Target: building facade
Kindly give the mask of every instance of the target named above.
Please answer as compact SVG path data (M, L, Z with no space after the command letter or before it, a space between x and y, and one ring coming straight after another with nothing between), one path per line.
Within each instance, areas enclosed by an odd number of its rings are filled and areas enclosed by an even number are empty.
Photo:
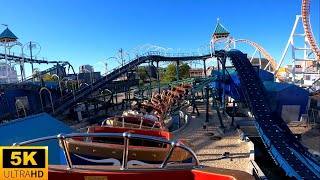
M14 66L13 66L9 64L4 63L0 63L0 84L16 83L18 81L18 77L17 72Z
M81 65L79 68L79 73L85 73L92 72L90 73L94 72L94 70L93 66L86 64L88 65Z

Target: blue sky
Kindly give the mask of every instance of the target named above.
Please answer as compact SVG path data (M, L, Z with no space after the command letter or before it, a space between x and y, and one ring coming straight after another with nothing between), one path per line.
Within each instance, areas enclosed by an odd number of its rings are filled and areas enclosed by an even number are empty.
M274 59L279 60L289 37L296 15L301 13L301 0L231 0L227 1L207 0L135 0L58 0L31 0L25 1L17 0L1 1L2 8L0 12L0 24L4 23L9 25L10 30L17 36L22 44L32 41L38 42L41 46L40 58L44 57L50 60L67 60L73 64L77 70L80 64L95 64L100 61L104 61L111 56L116 56L119 48L127 50L146 44L152 44L167 48L172 48L181 52L197 51L200 46L209 44L211 35L216 25L217 19L231 32L231 36L237 39L246 39L256 42L269 52ZM320 39L319 30L319 0L313 0L311 6L311 22L318 44ZM245 44L240 44L236 46L250 55L255 49ZM112 68L119 64L113 59L113 62L108 62ZM103 69L100 65L96 64L95 69L99 70ZM286 59L285 64L289 64L289 55ZM5 27L0 27L1 32ZM13 50L18 52L18 47ZM46 69L42 65L40 69ZM302 28L298 29L302 32Z

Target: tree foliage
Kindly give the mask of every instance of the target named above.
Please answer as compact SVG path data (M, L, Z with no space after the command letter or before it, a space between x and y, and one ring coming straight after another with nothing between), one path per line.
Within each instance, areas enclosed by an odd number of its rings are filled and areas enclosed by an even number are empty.
M166 69L166 71L164 77L164 82L170 82L178 80L176 78L176 64L169 64ZM179 80L180 80L184 79L189 78L189 72L190 68L188 64L184 63L179 66Z
M176 65L174 64L169 64L166 69L165 75L164 78L164 82L168 82L175 81L176 79Z
M179 80L180 80L184 79L189 78L190 75L189 70L190 70L190 66L188 64L184 63L180 65L179 70Z
M141 66L139 67L138 68L138 73L139 79L143 81L147 79L148 77L147 73L146 72L147 69L145 68L147 67Z

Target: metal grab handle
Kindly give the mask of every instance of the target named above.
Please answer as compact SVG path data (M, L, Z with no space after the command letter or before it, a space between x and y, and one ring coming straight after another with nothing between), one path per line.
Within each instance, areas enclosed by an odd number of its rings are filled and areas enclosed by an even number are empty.
M177 140L171 142L171 147L168 153L167 154L167 155L160 167L161 168L165 168L173 152L173 151L175 148L179 143Z
M67 151L67 147L65 139L66 138L62 135L64 134L61 134L57 135L57 137L58 138L60 143L62 144L63 150L64 155L67 162L68 167L67 169L69 170L73 168L73 164L70 156L69 151Z
M140 125L139 129L142 129L143 122L143 118L141 116L140 119Z
M130 136L131 138L131 133L127 132L125 132L124 134L123 132L124 143L123 154L122 165L121 170L126 170L128 169L127 165L128 161L128 157L129 141Z

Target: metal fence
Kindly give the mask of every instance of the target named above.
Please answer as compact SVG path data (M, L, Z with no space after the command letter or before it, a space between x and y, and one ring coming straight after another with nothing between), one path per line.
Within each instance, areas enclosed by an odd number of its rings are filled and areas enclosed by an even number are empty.
M320 110L312 108L310 108L309 110L308 108L307 114L308 118L307 116L307 123L310 125L320 124Z

